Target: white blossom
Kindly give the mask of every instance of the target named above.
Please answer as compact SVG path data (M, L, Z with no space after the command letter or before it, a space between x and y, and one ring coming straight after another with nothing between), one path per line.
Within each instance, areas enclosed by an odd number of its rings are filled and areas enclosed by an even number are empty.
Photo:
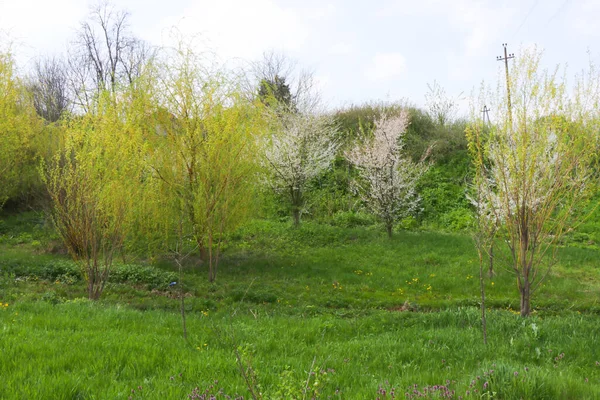
M309 182L328 168L336 155L339 145L336 136L337 130L332 117L308 114L292 113L286 113L279 117L278 131L272 137L267 145L265 157L265 166L269 172L269 183L274 190L287 196L291 203L296 224L298 224L304 203L305 191Z
M520 212L536 213L538 209L545 207L547 201L552 199L554 185L565 178L556 174L565 174L560 164L561 156L556 134L542 126L529 131L499 132L489 147L489 165L485 170L485 179L479 183L480 197L480 202L472 201L480 215L484 215L501 223Z
M423 162L415 163L403 154L404 136L409 120L407 111L402 111L399 115L390 117L385 114L376 120L372 138L366 138L366 142L358 145L345 154L347 158L358 170L360 178L355 181L355 186L365 204L371 212L384 222L390 236L394 222L416 210L419 199L416 190L417 181L428 168Z

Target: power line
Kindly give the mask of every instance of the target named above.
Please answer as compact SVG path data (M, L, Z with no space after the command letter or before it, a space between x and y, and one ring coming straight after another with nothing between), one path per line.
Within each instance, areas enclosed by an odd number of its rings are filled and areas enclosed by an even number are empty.
M532 6L529 10L525 17L513 35L513 39L516 35L524 25L533 11L537 5L539 1L540 0L535 0L534 4Z
M557 10L553 15L547 22L546 25L549 25L552 20L554 20L555 17L560 14L560 13L570 1L571 0L565 0L563 3Z

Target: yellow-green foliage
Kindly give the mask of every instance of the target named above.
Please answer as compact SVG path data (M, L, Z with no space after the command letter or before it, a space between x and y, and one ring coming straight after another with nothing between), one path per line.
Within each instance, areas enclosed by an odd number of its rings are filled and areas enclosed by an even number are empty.
M100 295L107 279L115 252L121 248L128 230L131 207L138 195L139 181L139 124L131 107L136 103L127 98L119 100L112 95L105 93L98 98L95 109L86 114L63 121L63 141L59 152L43 168L43 178L51 199L53 221L71 256L79 263L88 284L88 296L96 300Z
M27 187L35 178L35 168L36 148L40 148L39 141L42 128L41 120L37 116L30 99L22 83L15 74L14 63L10 53L0 53L0 207L9 198L21 195L27 191Z
M518 289L521 295L521 314L526 317L530 311L530 297L543 281L555 259L556 246L564 234L577 226L583 217L575 211L584 204L589 194L589 185L593 175L592 162L596 148L599 92L596 78L591 81L579 81L573 94L568 93L568 84L556 73L540 69L540 55L534 51L519 56L509 82L512 95L512 104L507 100L505 87L499 86L498 95L492 97L492 109L498 110L496 122L485 129L478 123L468 128L467 134L476 172L477 198L474 202L480 215L479 222L493 226L483 231L496 232L495 225L499 226L510 255L510 265L517 278Z
M198 246L209 266L209 279L214 281L221 241L224 235L246 219L253 203L260 138L265 129L261 105L250 103L243 99L229 80L218 74L210 74L203 71L199 60L189 51L180 49L171 60L160 66L161 76L156 93L156 106L152 113L156 127L147 138L148 152L148 166L152 179L146 183L144 198L147 206L151 206L150 199L154 198L156 216L151 225L162 224L163 236L179 240L183 237L188 237ZM169 245L169 240L163 240L162 245Z

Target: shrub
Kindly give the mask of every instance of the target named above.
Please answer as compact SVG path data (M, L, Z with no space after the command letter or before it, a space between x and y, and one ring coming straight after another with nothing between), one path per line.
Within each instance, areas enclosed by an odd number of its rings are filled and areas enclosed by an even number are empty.
M117 283L142 284L146 284L149 289L165 289L172 282L177 281L177 276L175 273L162 270L154 267L131 264L127 264L125 265L116 265L111 272L109 279L110 282Z
M74 262L67 260L55 260L43 263L23 263L18 261L5 263L0 270L3 274L9 274L17 278L24 278L30 280L38 280L57 281L68 284L73 284L82 280L81 270ZM171 282L176 281L177 276L175 273L162 270L154 267L131 264L123 265L118 264L113 267L109 280L112 283L145 284L149 289L164 289L168 287Z
M362 212L348 211L340 211L333 215L331 222L332 225L345 228L351 228L361 226L369 226L375 224L374 218L370 215Z
M452 231L460 231L467 230L473 227L474 223L474 218L473 214L470 210L462 208L458 208L451 211L445 214L440 217L440 223L442 228Z

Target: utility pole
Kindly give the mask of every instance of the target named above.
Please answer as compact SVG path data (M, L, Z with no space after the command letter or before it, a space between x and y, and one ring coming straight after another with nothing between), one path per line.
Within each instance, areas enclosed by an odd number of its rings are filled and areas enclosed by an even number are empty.
M507 98L508 112L509 124L512 130L512 121L513 123L512 114L512 107L511 98L510 85L508 59L514 59L514 53L507 53L507 43L503 43L502 45L504 49L504 57L500 56L497 56L497 61L504 61L505 65L506 76Z
M488 252L489 260L489 266L488 275L491 279L494 275L494 242L492 238ZM488 125L490 125L490 121L489 114L490 109L485 104L481 111L483 114L483 124L485 128L486 122L486 117ZM494 227L491 236L494 237L497 229L495 222ZM483 309L482 314L485 319L485 311ZM484 338L484 342L486 342L487 338ZM484 295L482 292L482 299ZM510 99L509 102L510 105Z
M481 111L483 114L483 122L484 126L486 123L486 119L487 117L487 121L488 125L490 123L489 114L490 109L486 106L488 105L484 105L483 109Z

